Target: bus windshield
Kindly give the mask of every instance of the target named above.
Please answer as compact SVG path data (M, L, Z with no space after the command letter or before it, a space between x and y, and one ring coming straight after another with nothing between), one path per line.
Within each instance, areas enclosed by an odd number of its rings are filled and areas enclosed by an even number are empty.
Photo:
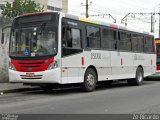
M36 21L34 18L34 21L25 21L25 23L21 23L19 19L19 21L17 20L20 24L18 24L15 22L16 24L11 33L10 48L10 56L13 57L32 57L45 56L49 56L57 54L58 43L57 40L58 42L56 35L57 37L57 30L56 23L51 23L51 21ZM23 21L24 22L25 18Z

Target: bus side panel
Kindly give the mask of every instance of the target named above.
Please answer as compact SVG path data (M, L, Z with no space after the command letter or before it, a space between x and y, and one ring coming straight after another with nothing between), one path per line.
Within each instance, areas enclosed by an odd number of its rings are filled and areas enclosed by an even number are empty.
M132 53L122 52L116 51L118 52L112 52L111 55L111 59L112 73L112 77L109 79L120 79L129 78L133 78L135 75L135 73L133 69L134 68L133 65L133 55Z
M85 61L85 65L86 69L90 66L94 66L96 68L98 76L98 81L100 81L109 80L107 79L111 76L111 72L110 59L110 51L100 50L92 50L90 51L86 51L84 54Z
M81 62L83 55L81 52L80 54L78 54L67 56L62 58L62 84L73 83L78 83L83 82L83 78L82 80L83 75L81 71L83 71L82 64L82 60Z
M133 53L129 52L121 52L121 56L120 54L121 58L121 60L122 64L121 62L123 68L123 72L125 73L121 73L124 75L124 78L135 78L135 72L134 61L134 57Z
M84 79L85 71L86 71L88 67L93 66L95 67L98 75L98 81L108 80L108 79L111 75L110 57L110 52L108 51L92 50L90 51L84 51L84 53L70 56L65 56L67 57L62 58L62 82L63 84L68 83L82 83ZM84 66L82 63L82 56L84 59Z
M156 66L156 62L157 64L156 59L156 54L151 54L150 57L151 62L150 60L151 65L150 70L150 74L149 75L156 73L156 68L157 70Z
M143 66L142 67L144 71L144 77L148 76L148 75L152 74L151 69L152 68L151 65L151 58L152 54L145 54L139 53L135 53L134 56L134 65L137 70L138 65L139 66ZM152 63L153 65L153 60Z

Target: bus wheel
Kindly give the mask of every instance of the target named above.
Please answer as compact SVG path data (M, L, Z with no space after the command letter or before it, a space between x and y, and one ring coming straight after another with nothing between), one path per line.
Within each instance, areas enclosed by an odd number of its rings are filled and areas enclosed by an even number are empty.
M132 79L128 80L128 84L135 85L142 85L144 79L144 75L143 70L141 67L138 67L136 73L135 79Z
M95 70L91 69L93 68L88 68L86 72L84 77L84 81L82 85L82 89L86 92L90 92L94 91L94 90L96 87L97 80L97 76Z

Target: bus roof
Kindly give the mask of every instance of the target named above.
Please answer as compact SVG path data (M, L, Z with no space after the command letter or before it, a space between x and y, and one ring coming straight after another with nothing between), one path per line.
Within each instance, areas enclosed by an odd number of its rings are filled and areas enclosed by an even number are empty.
M37 12L24 14L19 17L24 16L25 16L40 14L53 13L57 13L64 14L66 18L68 18L81 21L89 23L98 24L96 25L101 25L113 28L117 28L118 29L130 31L135 32L141 33L149 35L154 35L148 32L138 30L132 29L134 28L130 28L128 29L127 27L123 26L117 24L104 21L96 20L88 18L82 17L80 17L66 13L59 12L55 11L57 12L50 11L48 12Z
M131 31L145 34L150 35L154 35L150 33L145 31L136 30L132 28L128 28L124 26L119 25L117 24L104 21L96 20L88 18L80 17L73 15L69 14L65 14L65 17L68 18L76 20L79 20L84 22L91 23L99 25L107 26L113 28L115 28L123 30Z

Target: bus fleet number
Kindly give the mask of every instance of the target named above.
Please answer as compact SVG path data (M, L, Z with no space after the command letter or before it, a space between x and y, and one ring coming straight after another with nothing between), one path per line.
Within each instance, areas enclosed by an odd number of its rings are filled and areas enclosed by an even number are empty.
M101 59L101 54L99 53L91 53L91 59Z

